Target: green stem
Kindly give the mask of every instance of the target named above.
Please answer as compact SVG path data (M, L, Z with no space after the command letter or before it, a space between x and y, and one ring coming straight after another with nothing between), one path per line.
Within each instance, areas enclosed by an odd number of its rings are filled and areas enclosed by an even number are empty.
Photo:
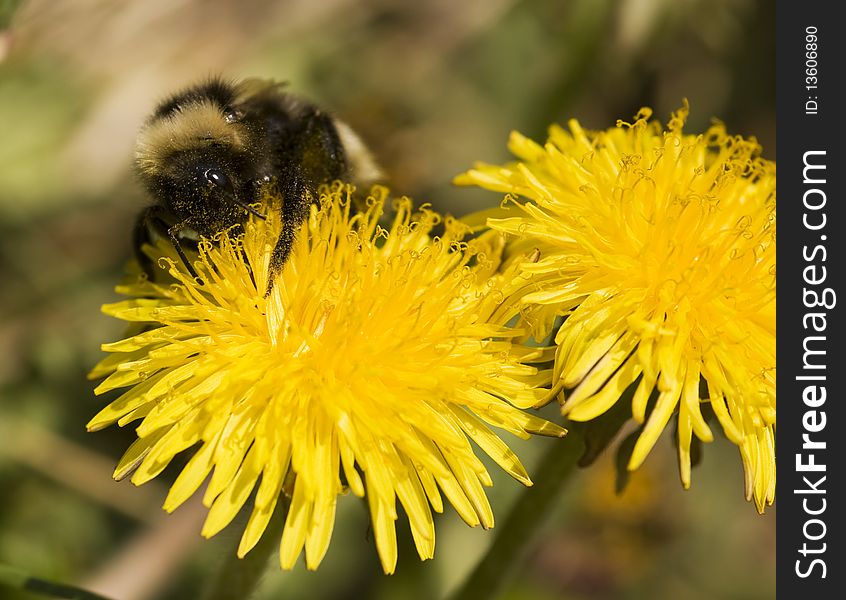
M260 540L246 555L243 559L239 559L236 552L237 546L227 553L211 585L207 590L204 600L246 600L252 596L257 588L262 576L265 572L271 555L279 546L287 515L288 507L288 500L285 494L281 494L274 512Z
M531 545L532 540L560 501L560 492L574 470L578 459L584 450L582 438L578 433L571 430L567 437L552 444L533 472L534 485L521 493L502 526L497 526L498 533L481 562L450 597L453 600L493 600L501 593Z

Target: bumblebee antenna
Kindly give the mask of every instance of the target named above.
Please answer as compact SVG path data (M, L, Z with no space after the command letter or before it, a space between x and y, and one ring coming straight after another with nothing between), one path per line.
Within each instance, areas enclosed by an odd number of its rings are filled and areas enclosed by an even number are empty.
M244 209L258 218L262 220L266 220L266 216L258 211L250 205L243 202L232 196L233 202Z

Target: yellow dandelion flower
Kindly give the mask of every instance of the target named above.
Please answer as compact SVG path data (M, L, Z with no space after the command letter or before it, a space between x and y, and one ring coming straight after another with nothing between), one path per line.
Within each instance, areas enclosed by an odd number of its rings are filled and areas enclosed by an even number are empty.
M268 297L264 297L269 260L282 223L274 211L267 221L251 221L237 240L225 235L200 245L194 281L164 241L148 252L167 267L172 285L139 280L117 288L130 299L104 306L105 313L126 321L148 324L143 332L102 347L111 354L92 371L92 378L107 376L95 392L130 388L89 422L89 431L142 419L136 430L138 437L115 468L116 479L131 473L135 485L156 477L178 453L191 449L194 453L170 489L163 508L172 512L211 475L203 500L210 510L202 532L208 538L226 526L255 492L251 513L237 553L243 557L262 536L282 492L291 498L280 547L280 566L291 569L304 548L307 568L315 569L327 553L338 497L346 488L368 500L377 549L385 572L394 572L397 556L396 538L397 498L405 510L420 558L432 558L436 541L432 511L443 511L443 496L470 526L493 527L494 517L483 488L493 483L470 440L519 482L532 484L520 461L490 426L527 438L530 433L560 436L565 430L514 407L532 405L542 397L550 375L529 364L540 357L539 351L511 343L522 331L489 321L502 298L494 285L476 276L498 258L485 256L486 244L462 244L462 227L448 219L443 237L430 235L440 216L426 208L414 214L409 200L400 201L390 231L378 226L386 191L376 191L362 214L350 210L349 189L336 185L313 210L298 235L292 255Z
M607 131L587 132L573 119L567 131L554 125L544 147L513 132L508 146L520 161L503 166L480 165L455 180L529 199L515 202L521 216L487 220L491 228L514 235L518 246L539 248L541 259L521 267L531 278L523 288L522 303L535 309L535 335L547 335L553 316L567 316L555 339L554 396L566 389L562 412L571 420L588 421L610 409L629 386L635 385L631 414L643 427L627 467L632 471L642 463L672 416L677 414L680 475L685 489L690 485L690 452L692 436L708 443L714 437L702 411L702 403L709 404L727 437L739 447L745 472L746 493L760 511L774 500L775 478L775 163L762 159L757 141L728 135L722 123L713 125L703 136L682 133L689 107L685 103L663 131L644 108L633 124L623 123Z

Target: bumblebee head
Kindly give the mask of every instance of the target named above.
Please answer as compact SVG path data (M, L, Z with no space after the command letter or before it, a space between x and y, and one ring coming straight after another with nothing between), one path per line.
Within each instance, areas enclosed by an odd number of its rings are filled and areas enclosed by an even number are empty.
M247 126L239 121L218 88L209 88L217 94L206 93L202 87L191 89L162 103L140 132L136 149L136 164L138 173L151 194L178 219L185 222L200 234L211 235L245 219L247 212L255 212L248 206L252 200L251 187L259 174L254 172L256 163L250 141L250 132Z
M178 219L184 221L200 234L211 235L245 219L251 201L250 184L245 175L248 171L249 162L243 154L235 153L226 147L205 146L197 148L181 150L172 154L160 170L147 178L147 185L154 197Z

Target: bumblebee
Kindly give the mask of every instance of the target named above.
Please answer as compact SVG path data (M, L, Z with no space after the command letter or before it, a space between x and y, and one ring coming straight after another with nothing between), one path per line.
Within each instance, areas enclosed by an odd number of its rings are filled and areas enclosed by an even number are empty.
M257 78L234 82L213 78L179 92L159 103L140 131L136 148L136 166L140 179L155 203L140 213L133 233L133 249L146 274L152 276L155 269L141 249L155 235L169 238L191 275L197 275L180 244L195 243L199 237L209 238L225 230L237 232L250 215L267 218L252 206L270 188L280 195L283 228L272 253L266 296L289 256L297 230L306 217L319 185L339 178L365 187L382 177L378 167L362 141L350 127L312 103L286 92L282 83Z

